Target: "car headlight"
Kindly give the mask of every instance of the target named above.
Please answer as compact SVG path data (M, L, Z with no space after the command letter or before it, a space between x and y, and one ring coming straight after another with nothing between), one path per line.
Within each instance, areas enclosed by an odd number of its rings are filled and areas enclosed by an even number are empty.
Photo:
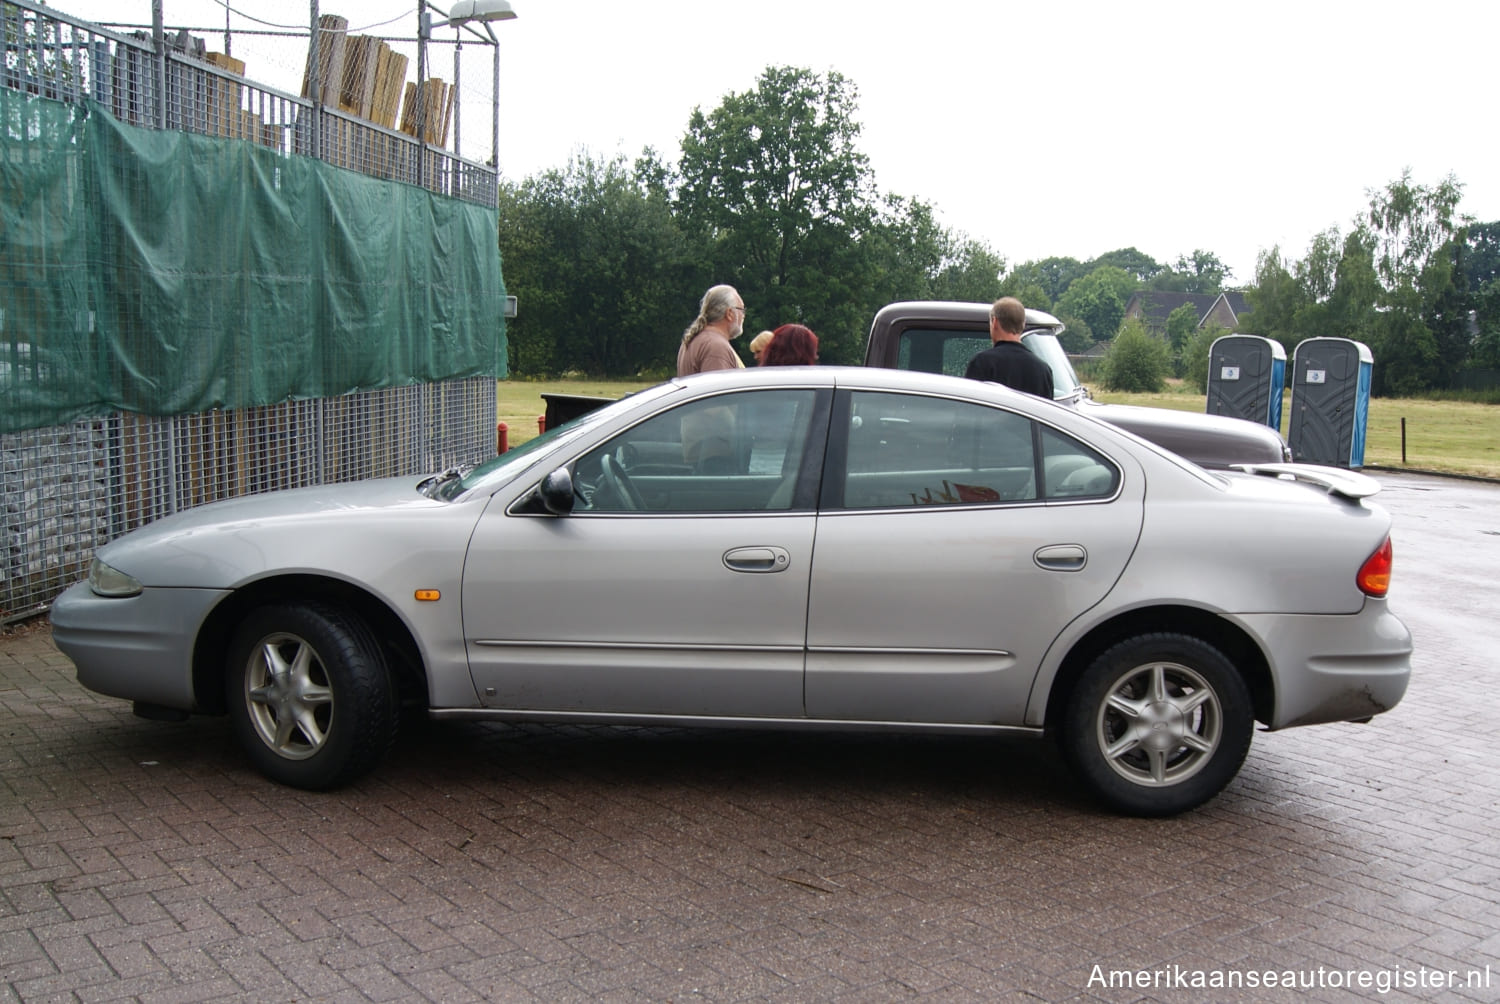
M143 590L143 584L133 577L109 565L95 557L91 564L88 579L90 587L95 594L104 597L128 597L140 594Z

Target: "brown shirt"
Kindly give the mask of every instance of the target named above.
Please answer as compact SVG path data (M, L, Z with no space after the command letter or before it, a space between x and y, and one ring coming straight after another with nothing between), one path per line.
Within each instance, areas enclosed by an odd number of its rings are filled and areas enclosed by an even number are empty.
M689 341L684 342L679 350L677 364L677 376L683 376L714 370L743 368L743 362L733 348L728 338L717 328L709 327L702 330Z

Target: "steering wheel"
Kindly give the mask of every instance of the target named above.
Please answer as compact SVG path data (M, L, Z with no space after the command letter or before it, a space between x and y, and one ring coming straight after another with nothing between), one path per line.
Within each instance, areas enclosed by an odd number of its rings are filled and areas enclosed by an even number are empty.
M643 510L645 506L644 500L620 464L607 453L600 456L601 470L601 482L608 485L610 490L620 501L625 510Z

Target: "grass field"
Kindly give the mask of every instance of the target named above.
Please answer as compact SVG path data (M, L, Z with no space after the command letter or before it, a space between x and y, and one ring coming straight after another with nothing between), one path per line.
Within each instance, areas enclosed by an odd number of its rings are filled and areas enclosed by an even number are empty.
M1365 464L1372 466L1426 470L1500 478L1500 406L1419 399L1374 398L1371 402L1366 437ZM641 382L572 380L543 382L499 382L497 396L498 420L508 425L509 444L515 446L537 435L539 417L545 412L541 393L562 393L616 398L649 385ZM1094 390L1096 400L1203 412L1206 398L1177 383L1161 394L1121 394ZM1285 435L1290 417L1290 397L1284 402L1282 431ZM1405 420L1405 462L1402 450L1402 424Z
M1366 436L1365 465L1426 470L1500 478L1500 406L1473 403L1406 398L1371 398ZM1180 383L1159 394L1120 394L1094 390L1096 401L1153 406L1200 412L1205 410L1206 398ZM1289 391L1283 401L1281 433L1286 436L1291 414ZM1402 425L1405 421L1405 458L1403 462Z

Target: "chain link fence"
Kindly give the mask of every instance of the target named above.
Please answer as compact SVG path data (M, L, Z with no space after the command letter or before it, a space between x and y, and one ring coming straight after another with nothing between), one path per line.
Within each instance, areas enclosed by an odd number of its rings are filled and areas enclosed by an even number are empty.
M85 573L97 546L163 515L215 500L271 490L382 476L404 476L482 459L495 451L496 395L493 374L194 414L150 415L120 411L49 427L7 431L0 441L0 623L32 616ZM248 81L238 60L211 52L189 32L120 32L79 21L45 6L6 0L0 7L4 44L0 89L73 104L91 101L123 123L245 141L286 156L300 154L378 178L412 184L481 206L494 207L497 175L493 167L465 160L441 145L442 135L419 137L366 117L371 106L331 104L310 59L304 97ZM37 293L36 264L0 269L0 408L19 406L29 388L48 380L58 336L27 330ZM6 187L6 168L39 157L38 137L23 116L0 121L0 200L23 199L27 193ZM360 43L361 60L373 67L381 64L379 45ZM93 324L92 314L81 310L67 325L85 334ZM0 267L12 251L0 244ZM150 330L131 334L149 340Z

